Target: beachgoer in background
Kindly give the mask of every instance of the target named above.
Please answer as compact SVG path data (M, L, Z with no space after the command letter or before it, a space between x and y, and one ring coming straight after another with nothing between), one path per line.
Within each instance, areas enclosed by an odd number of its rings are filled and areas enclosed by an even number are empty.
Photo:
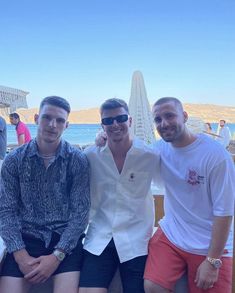
M140 140L131 138L130 129L132 119L129 115L128 105L122 100L118 99L109 99L102 104L100 109L101 117L101 124L107 136L107 143L104 147L93 146L85 150L91 167L91 205L90 220L84 246L84 260L80 280L80 293L105 293L118 267L119 267L124 293L144 293L143 276L148 249L148 242L152 234L154 222L154 211L153 198L150 189L153 175L159 176L159 154L151 149Z
M221 144L226 148L228 148L231 138L231 133L228 126L226 126L226 121L222 119L219 122L218 133L217 133L220 137L217 138L217 141Z
M68 126L68 116L70 112L70 105L65 99L55 96L44 98L40 105L39 113L35 118L38 128L36 138L9 153L3 163L2 169L0 201L0 233L6 245L8 252L1 271L0 288L0 293L17 292L27 292L31 284L45 282L50 276L54 275L54 293L77 293L83 249L82 244L82 239L87 226L90 203L89 188L89 164L84 154L78 149L61 139L61 135Z
M19 146L29 142L31 139L30 131L29 130L26 124L24 124L21 120L20 122L20 117L18 113L12 113L9 115L9 119L11 124L16 126L16 130L18 143Z
M209 292L217 293L226 292L231 292L232 276L232 245L233 233L231 224L234 211L235 177L234 166L230 156L224 148L204 134L195 135L188 130L185 124L188 116L179 100L174 98L162 98L153 105L153 113L157 131L163 139L156 143L156 148L160 151L161 161L161 172L165 185L164 207L166 216L159 222L160 226L149 243L149 253L146 265L145 276L145 293L163 293L171 292L177 279L187 270L190 293Z
M2 163L6 153L7 137L6 126L6 122L4 118L0 116L0 171L1 169Z
M205 123L206 132L210 134L211 132L212 134L212 128L210 123L208 122Z

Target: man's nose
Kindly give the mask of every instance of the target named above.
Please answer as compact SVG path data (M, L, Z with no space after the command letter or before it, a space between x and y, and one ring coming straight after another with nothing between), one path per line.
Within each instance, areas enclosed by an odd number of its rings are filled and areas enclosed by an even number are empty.
M56 119L54 118L53 117L50 121L49 126L52 127L56 127Z
M163 127L163 128L168 126L169 124L167 120L168 119L162 119L161 123L161 127Z
M114 119L113 124L115 126L119 125L119 123L115 120L117 119Z

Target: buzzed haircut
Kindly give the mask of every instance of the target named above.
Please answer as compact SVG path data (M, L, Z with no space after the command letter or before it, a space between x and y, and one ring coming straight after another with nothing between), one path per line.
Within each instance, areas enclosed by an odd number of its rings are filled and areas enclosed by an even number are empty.
M71 112L71 108L69 102L65 99L61 97L57 96L48 96L43 99L40 104L40 110L42 109L44 105L50 105L58 107L63 109L69 114Z
M154 103L153 107L159 105L164 104L162 103L167 103L172 102L176 104L174 105L178 105L183 111L183 106L180 100L174 97L164 97L159 99Z
M101 105L100 109L100 113L102 116L103 111L108 110L119 108L124 108L129 115L129 111L127 103L124 100L116 98L111 98L113 99L108 99Z
M20 117L18 113L15 112L8 115L10 116L8 117L16 119L20 119Z

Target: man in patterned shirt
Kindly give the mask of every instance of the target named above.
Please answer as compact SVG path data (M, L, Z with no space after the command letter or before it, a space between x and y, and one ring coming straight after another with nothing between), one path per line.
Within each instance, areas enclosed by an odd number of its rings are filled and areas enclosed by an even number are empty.
M61 138L62 133L68 126L68 116L70 112L70 105L64 98L53 96L42 99L39 114L34 117L38 128L37 135L35 139L11 152L6 158L2 167L0 202L0 233L6 245L8 253L2 269L0 281L0 293L14 292L19 293L27 292L32 284L45 282L50 276L54 275L54 292L66 292L73 293L77 292L82 255L82 242L83 234L88 222L88 214L90 205L89 188L89 166L85 155L79 150L74 148Z

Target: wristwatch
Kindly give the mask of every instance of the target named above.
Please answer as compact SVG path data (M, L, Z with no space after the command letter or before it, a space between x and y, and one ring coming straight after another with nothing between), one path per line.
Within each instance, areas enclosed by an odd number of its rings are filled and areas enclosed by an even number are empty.
M53 252L53 254L61 263L63 261L66 255L65 254L65 253L57 249L56 248Z
M211 258L213 257L208 257L206 258L209 263L215 268L218 269L222 266L222 263L221 259Z

